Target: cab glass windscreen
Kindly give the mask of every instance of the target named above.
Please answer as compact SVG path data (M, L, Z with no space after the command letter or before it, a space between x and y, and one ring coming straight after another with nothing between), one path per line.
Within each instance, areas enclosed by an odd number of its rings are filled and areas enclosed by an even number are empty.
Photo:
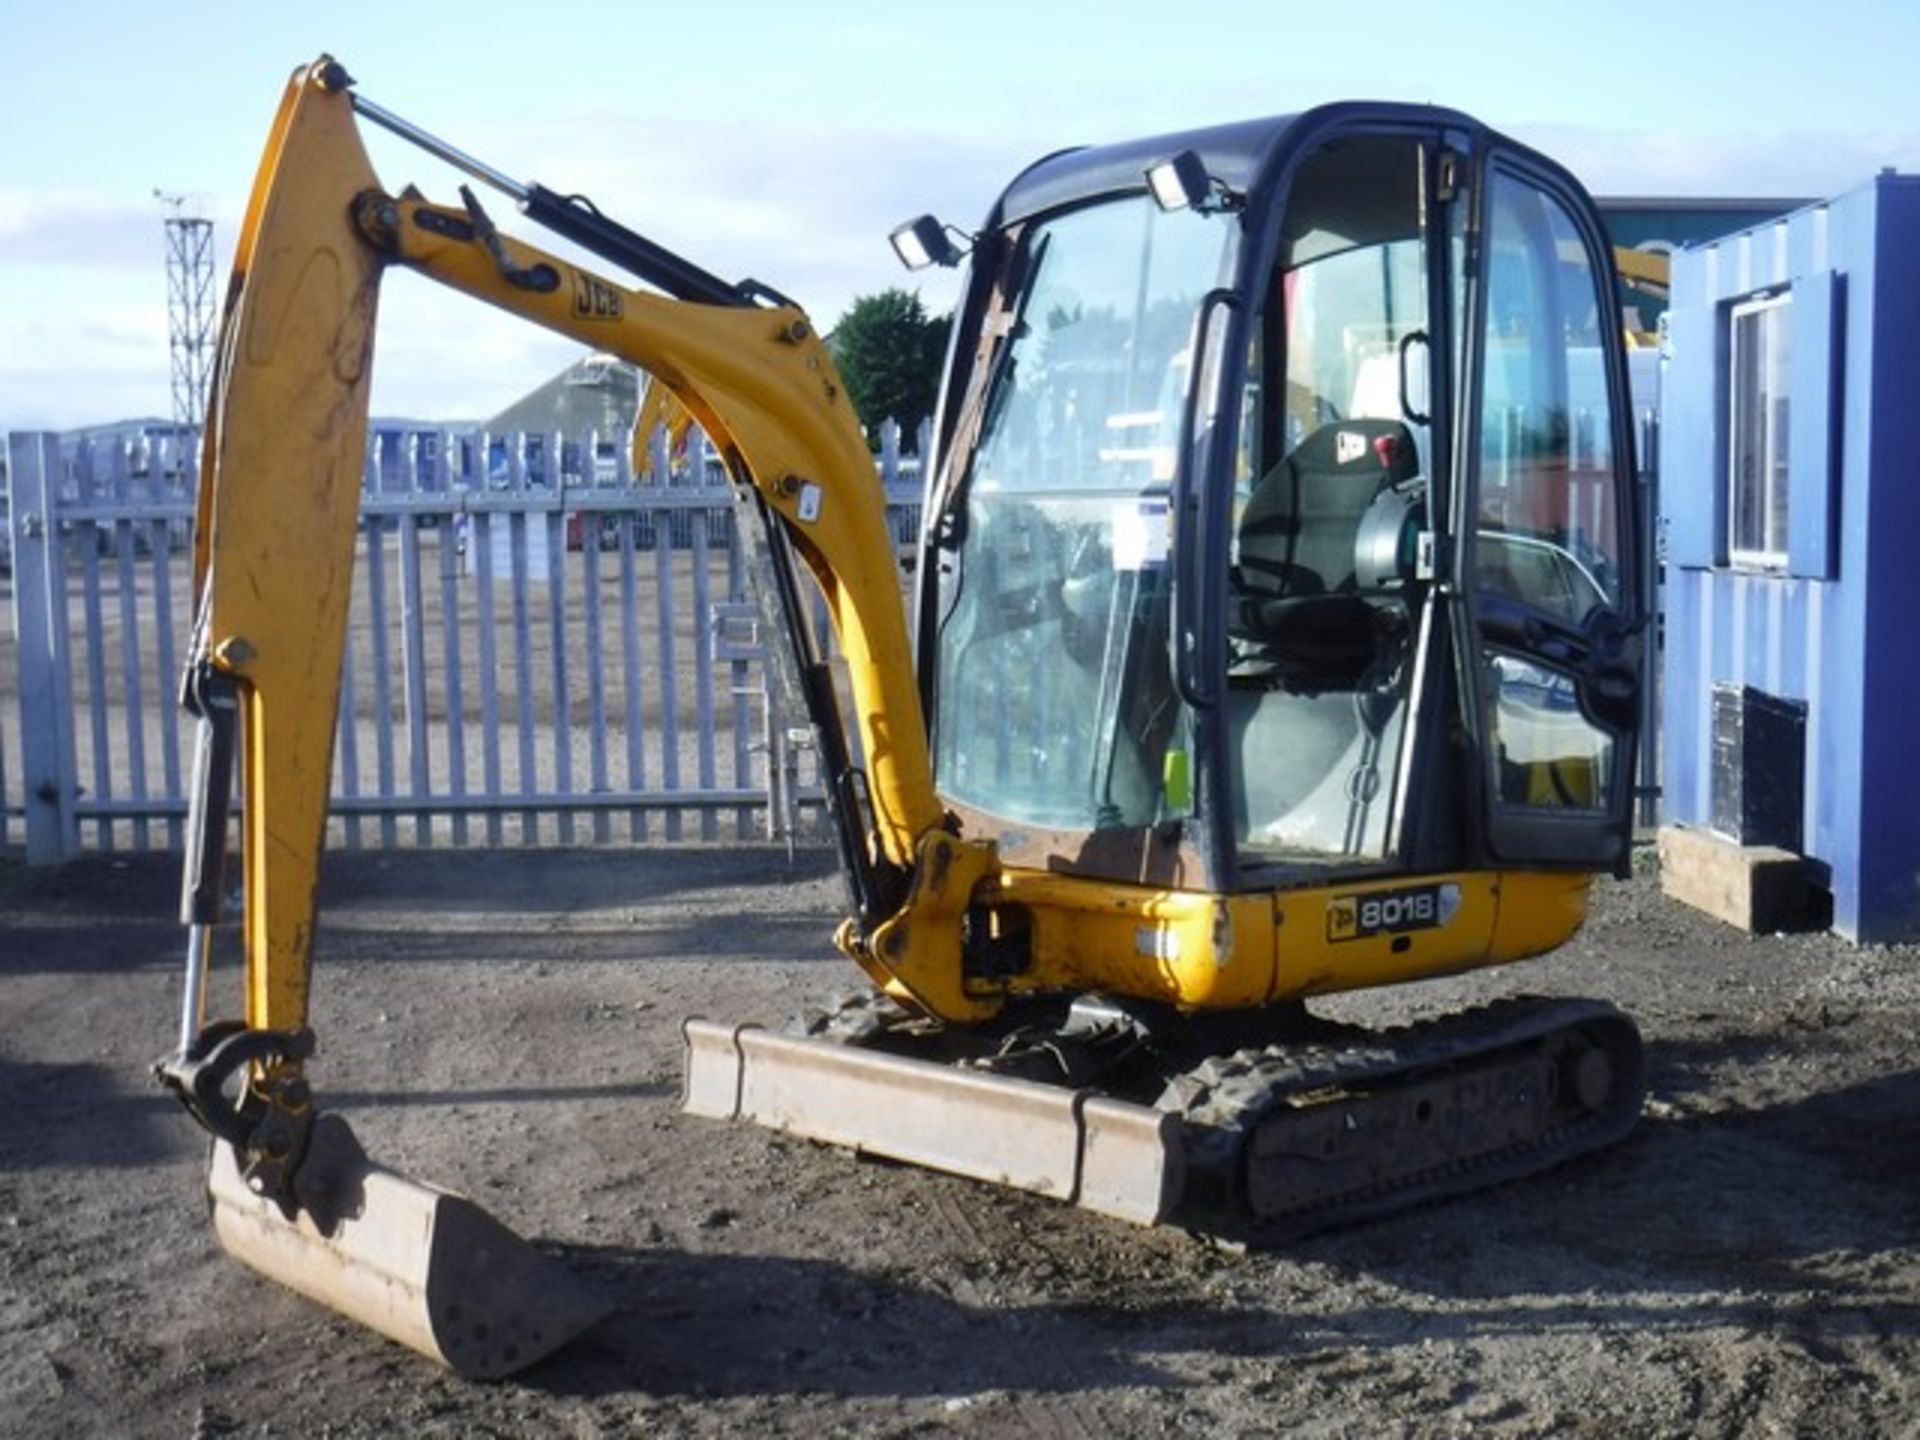
M1139 193L1030 223L1007 255L999 289L1012 327L992 357L977 434L956 491L958 543L941 564L935 727L937 777L943 793L961 804L1021 823L1068 831L1143 826L1184 814L1191 806L1187 719L1169 674L1167 633L1172 533L1169 501L1192 362L1190 348L1201 299L1220 282L1235 221L1220 213L1164 212Z

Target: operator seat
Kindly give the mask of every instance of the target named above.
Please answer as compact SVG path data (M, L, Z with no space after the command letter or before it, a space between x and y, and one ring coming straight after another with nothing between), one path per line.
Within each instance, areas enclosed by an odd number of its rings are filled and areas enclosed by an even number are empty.
M1409 428L1397 420L1355 419L1322 425L1272 468L1254 489L1240 521L1230 625L1234 638L1241 643L1241 661L1256 671L1333 688L1354 685L1375 661L1381 636L1382 613L1359 594L1355 571L1356 540L1363 516L1383 489L1416 477L1420 462Z

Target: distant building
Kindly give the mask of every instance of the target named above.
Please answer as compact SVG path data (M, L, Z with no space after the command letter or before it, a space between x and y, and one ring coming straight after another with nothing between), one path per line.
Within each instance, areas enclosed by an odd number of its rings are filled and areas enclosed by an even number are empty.
M375 458L373 472L378 489L393 490L406 488L408 466L418 464L424 489L445 488L447 465L458 475L462 467L448 448L478 433L481 425L472 421L426 421L400 417L374 417L368 421L368 453ZM198 427L186 431L184 439L173 421L155 417L142 417L79 427L60 433L61 448L68 461L83 447L129 446L130 474L146 476L151 455L171 453L167 468L176 479L197 461Z
M58 487L68 502L113 498L190 501L198 483L199 429L180 430L171 419L141 417L71 429L58 435L63 465ZM171 522L175 541L183 545L188 537L187 521ZM143 530L136 533L136 543L144 546L151 537ZM4 495L0 495L0 526L5 520ZM105 541L107 530L94 531L96 541Z
M489 433L563 434L571 437L592 431L609 440L623 440L632 429L642 388L639 369L611 355L591 354L550 379L488 420L484 426Z
M1595 199L1614 245L1667 253L1770 221L1816 202L1803 197L1719 198L1616 196Z
M612 355L592 354L570 366L488 420L484 428L488 436L524 435L521 461L528 484L550 483L546 451L551 435L562 436L561 470L571 484L576 478L610 480L617 454L626 447L637 416L643 384L638 368ZM491 437L485 464L491 481L504 481L510 462L503 441ZM577 449L581 438L590 433L598 437L592 466L585 464Z
M155 417L142 417L80 427L62 432L60 437L63 449L87 442L106 442L151 441L174 436L177 428L171 420Z
M472 442L482 428L473 421L425 421L399 417L374 417L369 421L367 445L372 462L372 485L386 493L415 488L429 493L456 487L473 472Z

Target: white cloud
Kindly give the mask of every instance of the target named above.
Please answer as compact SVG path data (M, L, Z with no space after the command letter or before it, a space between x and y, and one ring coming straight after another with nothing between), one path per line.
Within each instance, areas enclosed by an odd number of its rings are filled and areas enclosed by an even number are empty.
M50 265L128 269L145 267L160 273L166 253L161 204L150 196L135 198L116 195L80 192L29 193L0 191L0 265Z
M779 128L714 112L670 119L593 111L517 129L499 144L535 161L520 168L555 188L585 193L608 215L727 279L752 276L792 296L829 327L855 295L914 282L900 270L884 237L898 222L929 210L967 229L977 224L1008 179L1037 155L1030 140L890 131L798 119Z
M32 264L0 264L0 428L65 428L90 421L168 412L171 403L163 272L157 264L142 272L104 266Z
M944 272L910 277L897 268L884 240L891 226L925 209L968 229L979 222L1005 183L1045 146L988 120L939 134L911 120L891 129L799 116L782 125L716 108L652 116L600 110L475 127L462 143L510 173L589 195L608 215L726 278L753 277L791 294L829 327L856 295L895 285L919 286L934 309L952 303L952 277ZM161 208L149 195L0 191L0 425L67 426L166 410L169 403ZM1597 194L1827 195L1860 183L1888 164L1920 171L1920 129L1843 135L1807 131L1727 135L1545 123L1505 127L1565 163ZM375 374L375 409L431 417L479 417L498 411L572 360L579 348L517 320L403 275L387 281ZM416 181L436 200L455 201L457 180L418 152L380 140L374 158L391 189ZM239 207L238 191L215 206L221 289ZM501 197L483 197L502 227L554 248ZM1126 126L1089 106L1074 123L1097 135ZM1011 113L999 125L1024 127L1034 117ZM892 43L878 34L852 37L865 43Z

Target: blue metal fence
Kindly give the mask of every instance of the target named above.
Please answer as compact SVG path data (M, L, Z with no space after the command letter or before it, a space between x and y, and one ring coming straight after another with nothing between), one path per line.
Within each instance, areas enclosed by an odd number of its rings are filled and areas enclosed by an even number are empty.
M332 838L349 845L597 843L789 834L817 792L801 716L784 714L768 678L742 551L732 543L734 494L702 443L674 455L661 434L638 475L624 446L592 435L437 437L416 431L403 446L369 446L335 757ZM192 612L190 543L195 475L191 442L62 444L55 435L8 435L4 494L12 546L0 560L7 624L0 623L0 845L24 844L32 862L54 861L81 848L177 846L184 814L183 760L190 737L173 696ZM900 544L913 542L921 497L917 467L888 435L878 467Z

